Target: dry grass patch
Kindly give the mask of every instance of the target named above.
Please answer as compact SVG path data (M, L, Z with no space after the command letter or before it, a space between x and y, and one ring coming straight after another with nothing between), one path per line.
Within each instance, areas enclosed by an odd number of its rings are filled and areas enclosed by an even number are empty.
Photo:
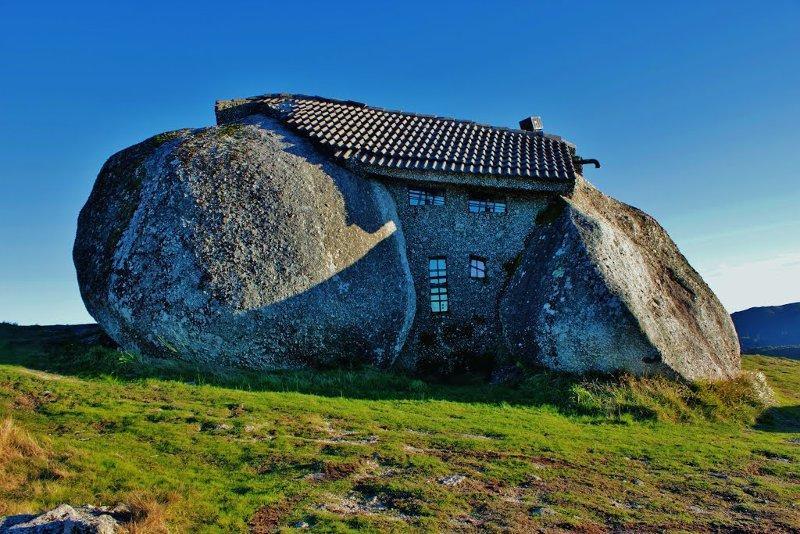
M169 515L168 507L176 500L176 496L169 496L165 499L160 500L153 497L142 492L135 492L128 496L126 503L130 511L131 519L123 525L122 533L129 534L167 534L170 532L167 524L167 519Z
M7 417L0 425L0 473L4 472L12 461L24 458L36 458L45 456L45 450L25 431L16 425L11 417Z
M10 493L21 489L28 485L31 480L41 478L49 473L51 478L57 474L53 471L48 469L48 452L32 438L33 437L15 423L12 418L8 417L0 425L0 494ZM0 516L15 512L4 499L0 499Z

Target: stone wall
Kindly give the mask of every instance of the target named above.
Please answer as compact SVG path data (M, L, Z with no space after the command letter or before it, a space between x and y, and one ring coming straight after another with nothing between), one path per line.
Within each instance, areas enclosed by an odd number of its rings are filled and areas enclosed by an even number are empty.
M445 186L445 206L410 206L407 189L421 187L417 182L401 182L394 179L385 183L395 200L407 246L407 256L416 292L417 303L415 320L400 360L401 366L439 373L450 373L465 370L488 370L496 357L504 355L507 351L503 342L498 313L498 301L538 215L547 205L549 196L545 194L487 191L486 196L506 200L507 212L503 214L485 213L476 214L468 212L468 200L471 194L482 195L479 190L454 186ZM431 313L428 264L429 257L446 256L449 303L449 311L445 314ZM486 258L486 279L471 279L469 273L469 262L471 254Z

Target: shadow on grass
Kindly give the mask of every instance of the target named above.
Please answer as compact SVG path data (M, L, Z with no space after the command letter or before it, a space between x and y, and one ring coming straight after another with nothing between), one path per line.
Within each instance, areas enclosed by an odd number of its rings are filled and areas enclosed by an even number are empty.
M560 404L571 387L579 382L579 377L561 373L544 372L529 376L512 386L487 383L486 377L471 375L458 376L446 381L426 380L368 366L346 369L311 369L272 371L268 372L226 368L212 368L175 360L146 357L115 349L96 325L18 326L0 323L0 364L18 365L37 370L83 378L97 378L110 376L123 381L137 381L146 379L173 380L195 385L209 385L251 391L294 392L324 396L376 400L416 400L429 399L462 402L523 404L527 405Z
M765 410L758 419L755 429L771 432L800 433L800 405L795 406L785 406L771 407Z
M170 380L196 385L208 385L250 391L291 392L331 397L372 400L444 400L453 402L534 406L549 406L564 414L595 417L600 421L623 423L651 420L683 422L699 421L733 421L752 425L764 408L748 381L736 380L725 383L690 384L661 377L638 378L627 375L578 375L544 370L514 370L510 375L514 379L502 385L489 383L486 376L468 375L448 378L447 382L422 379L372 367L345 369L312 369L264 372L235 369L206 368L175 360L148 358L113 348L97 325L21 327L0 322L0 364L20 365L32 369L84 378L112 377L122 381L139 381L149 379Z

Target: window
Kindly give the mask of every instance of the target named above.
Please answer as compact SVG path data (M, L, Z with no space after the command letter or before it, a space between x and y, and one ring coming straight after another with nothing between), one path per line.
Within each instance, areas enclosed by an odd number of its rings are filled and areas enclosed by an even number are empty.
M470 213L506 213L506 202L504 201L482 198L470 198L468 201L468 208Z
M440 206L444 205L444 192L439 190L435 191L431 190L415 189L408 189L409 205L416 206L429 205Z
M448 310L448 294L446 264L446 259L442 257L429 258L429 275L431 311L434 313L446 313Z
M470 278L477 279L485 279L486 275L486 260L482 258L475 256L470 256L469 270L470 274Z

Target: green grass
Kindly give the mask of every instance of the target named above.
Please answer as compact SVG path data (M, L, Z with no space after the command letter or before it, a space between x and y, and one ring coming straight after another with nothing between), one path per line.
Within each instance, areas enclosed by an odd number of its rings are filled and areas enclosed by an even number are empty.
M0 419L12 418L19 450L39 450L0 461L0 514L42 510L62 502L105 504L128 501L141 510L142 532L155 530L162 521L174 532L247 531L249 523L266 532L304 522L317 531L453 531L578 529L791 531L800 528L800 362L776 357L746 356L745 368L765 372L778 404L764 410L748 381L690 386L661 379L638 379L626 376L581 378L555 373L530 373L513 387L492 386L468 377L451 384L431 383L371 369L269 373L210 372L167 361L153 361L98 346L79 345L47 331L0 325Z

